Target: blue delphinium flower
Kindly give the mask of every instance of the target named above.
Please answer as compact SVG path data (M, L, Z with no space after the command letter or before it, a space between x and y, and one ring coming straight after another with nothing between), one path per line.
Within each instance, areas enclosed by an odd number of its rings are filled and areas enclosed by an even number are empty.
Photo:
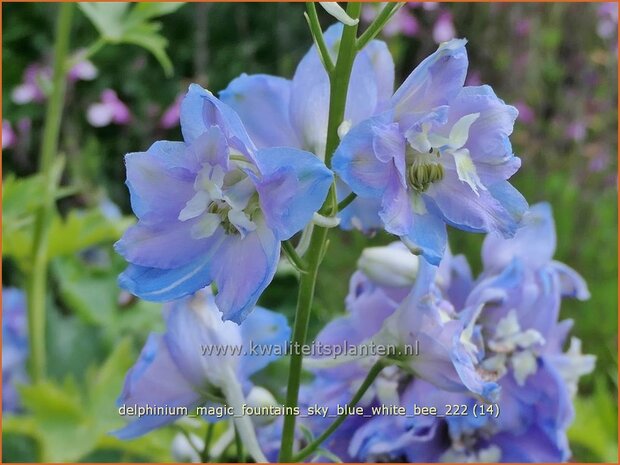
M236 409L235 423L240 432L245 435L246 447L256 449L255 439L250 418L240 414L245 396L252 387L250 376L266 366L283 352L285 342L289 339L290 329L284 316L257 306L241 325L229 321L223 321L211 292L206 290L166 305L166 330L164 334L151 333L136 364L127 374L123 391L118 401L119 405L134 406L186 407L190 412L198 406L226 404ZM114 434L123 439L133 438L174 421L179 417L172 415L146 415L137 418ZM249 348L253 344L258 346L269 345L272 351L257 355ZM209 417L208 422L218 419Z
M565 265L552 260L555 244L555 232L550 207L545 203L532 207L524 217L524 225L512 240L504 240L492 235L487 236L483 248L485 271L475 283L470 279L468 268L454 261L441 286L444 295L450 295L469 306L482 308L476 318L484 354L479 366L501 386L498 404L501 413L496 417L489 414L474 416L471 409L484 404L465 393L454 393L417 378L400 393L400 403L409 407L414 404L436 408L443 413L446 404L467 406L468 414L443 418L431 416L396 417L372 419L356 431L350 443L348 453L357 460L399 460L417 462L452 461L552 462L565 461L571 456L565 432L573 419L572 399L577 391L578 378L594 370L594 356L581 354L580 340L572 337L568 351L563 350L572 321L559 321L559 309L562 297L571 296L584 300L589 295L582 277Z
M324 160L329 106L329 79L315 46L312 46L298 65L292 80L268 75L242 75L231 82L227 88L220 93L221 100L233 108L238 114L258 147L288 146L311 151ZM341 132L386 109L394 88L394 63L386 44L378 40L373 40L356 56L352 69L344 118ZM366 231L382 227L373 201L364 199L355 201L340 213L342 228L349 229L355 227ZM343 25L338 23L327 29L324 34L325 40L332 58L336 58ZM345 184L339 183L337 196L341 199L351 192Z
M404 283L399 279L393 287L378 283L359 270L352 276L347 302L347 314L332 321L317 335L317 341L327 346L342 345L345 341L350 345L368 345L372 343L387 347L394 346L400 352L393 354L403 377L414 375L450 391L463 392L489 400L495 399L498 394L497 384L484 378L484 369L478 364L483 354L479 351L478 330L474 323L479 309L472 307L458 315L451 304L441 296L438 282L437 268L412 255L403 245L394 248L419 262L414 285ZM345 356L340 359L308 359L305 364L316 372L319 380L327 379L347 386L347 394L351 397L378 356L350 358ZM381 397L385 400L390 397L397 400L396 383L391 383L394 390L390 395L383 385ZM419 345L419 354L407 354L405 350L410 350ZM331 403L337 396L330 395Z
M273 279L280 253L280 243L305 227L322 204L333 178L332 174L318 158L311 153L292 148L275 147L257 149L235 112L208 92L196 85L192 85L181 106L181 123L184 142L155 142L147 152L133 153L126 156L127 178L133 210L140 221L127 231L115 247L131 265L119 278L121 286L144 300L164 301L173 300L192 293L215 281L218 289L216 302L226 318L240 323L253 307L262 292Z
M446 245L446 224L472 232L497 232L507 238L515 234L521 216L527 208L525 200L506 180L520 168L520 159L513 155L509 139L517 113L516 109L500 100L489 86L463 87L468 63L464 40L453 40L443 44L417 67L390 99L388 109L354 126L344 137L333 158L333 169L359 197L374 200L379 206L378 214L387 231L398 236L416 253L422 253L432 265L439 263Z
M26 299L25 294L17 288L2 288L2 412L17 412L20 408L19 396L16 386L27 381L26 364L28 353L28 333Z

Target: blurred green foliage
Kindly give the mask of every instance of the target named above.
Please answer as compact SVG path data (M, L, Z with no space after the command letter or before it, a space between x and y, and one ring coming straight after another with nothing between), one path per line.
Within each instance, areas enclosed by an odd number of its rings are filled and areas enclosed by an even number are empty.
M106 433L122 425L113 407L127 369L133 363L148 332L161 327L160 306L131 299L116 287L116 276L125 264L110 247L131 220L122 156L127 152L144 150L156 139L180 140L179 128L165 129L159 124L163 112L194 81L216 92L241 73L268 73L291 77L297 63L311 43L303 16L303 4L199 4L117 6L102 12L98 4L84 5L76 16L71 42L74 51L96 45L101 32L104 44L92 59L100 72L96 80L76 83L68 91L61 136L61 149L67 161L58 198L59 211L52 229L48 337L49 381L21 388L26 415L5 417L3 427L3 461L169 461L173 429L164 429L135 441L120 442ZM457 34L469 39L470 82L489 83L506 102L520 104L522 118L517 123L512 142L524 165L513 181L530 202L548 201L554 208L558 234L557 258L580 271L589 284L592 297L588 302L565 301L561 315L575 320L574 332L583 340L584 351L598 355L596 373L584 379L576 402L576 420L570 434L576 461L617 461L617 131L617 39L597 36L597 4L455 4L441 5L452 13ZM42 184L35 168L45 107L41 104L16 105L9 97L31 62L50 63L56 4L3 4L3 118L18 128L16 145L3 153L3 285L22 286L30 249L32 213L41 203ZM343 309L349 279L362 248L394 240L383 233L369 239L355 233L333 233L319 280L311 330L312 335ZM430 33L438 12L413 9L421 29L416 37L393 36L387 41L396 61L398 83L436 46ZM90 127L85 112L106 88L114 89L131 110L134 122L125 126ZM281 274L263 297L262 304L293 316L296 276ZM467 256L475 271L480 271L480 236L450 230L451 250ZM281 396L283 387L273 383L287 367L277 362L259 379ZM101 206L109 197L127 216L109 217Z

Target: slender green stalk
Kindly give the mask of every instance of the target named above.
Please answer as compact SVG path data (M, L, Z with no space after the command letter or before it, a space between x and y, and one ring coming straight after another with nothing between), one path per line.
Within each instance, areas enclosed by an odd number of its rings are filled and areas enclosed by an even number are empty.
M174 424L176 430L177 429L185 438L188 442L188 444L193 451L200 457L202 457L203 452L204 454L204 448L202 452L200 451L194 442L192 437L190 433L182 427L178 426L178 424Z
M371 40L375 38L385 25L392 17L404 4L403 2L398 2L394 3L388 3L379 14L367 29L359 38L357 41L357 51L362 50Z
M48 251L48 232L54 209L54 198L59 176L54 167L58 146L59 133L66 87L66 64L74 5L70 3L59 4L59 13L57 22L52 89L47 108L45 119L41 149L39 170L43 173L45 181L45 202L36 215L32 248L33 266L30 272L28 285L29 335L31 376L35 382L45 377L45 315Z
M68 63L67 70L69 70L81 61L89 59L101 50L107 43L106 39L103 37L99 37L99 38L88 47L87 47L85 51L73 57Z
M202 463L206 463L209 462L210 456L210 447L212 440L215 423L208 423L207 425L205 438L204 442L204 446L202 451L199 455Z
M356 52L355 47L357 30L356 26L344 26L336 63L332 71L328 71L330 82L330 99L326 148L326 163L329 167L331 158L339 143L338 128L344 118L347 93L351 71ZM295 320L292 338L292 347L302 347L306 342L307 335L318 270L325 253L329 229L315 225L307 253L307 273L301 275ZM300 349L291 352L286 401L287 410L297 406L301 378L303 357ZM280 462L290 462L293 456L296 416L292 415L285 415L279 459ZM333 216L337 210L335 185L332 184L328 197L320 212L327 216ZM355 19L359 18L361 7L360 3L349 3L347 10L348 15Z
M357 196L358 195L353 192L352 192L339 203L338 204L338 211L341 211L353 202Z
M315 2L306 2L307 13L305 15L313 37L315 44L317 47L323 64L328 74L332 72L334 65L323 36L316 9Z
M245 455L243 445L240 434L239 433L236 427L235 428L235 445L237 457L237 463L244 463L245 461Z
M294 246L288 241L282 241L282 248L290 262L299 272L304 273L306 272L307 265L303 259L299 255L296 251Z
M328 167L331 167L331 158L339 143L338 128L344 119L345 109L351 72L355 56L357 52L356 45L357 25L353 26L344 26L343 32L339 48L338 57L333 71L330 75L330 109L328 123L328 132L327 137L325 162ZM347 14L354 19L358 19L361 11L361 3L349 3L347 9Z
M322 258L329 229L315 226L307 254L309 258L308 263L307 273L301 275L300 279L298 299L292 339L293 350L290 356L290 362L286 402L286 406L291 407L297 406L303 360L301 347L306 341L307 334L319 265ZM294 414L285 416L279 462L290 462L293 452L294 434L296 418Z
M338 417L319 437L294 456L293 461L298 462L302 460L317 450L326 439L345 421L348 416L348 412L346 412L338 416ZM348 407L355 407L386 365L383 361L377 361L371 369L360 387L348 404Z

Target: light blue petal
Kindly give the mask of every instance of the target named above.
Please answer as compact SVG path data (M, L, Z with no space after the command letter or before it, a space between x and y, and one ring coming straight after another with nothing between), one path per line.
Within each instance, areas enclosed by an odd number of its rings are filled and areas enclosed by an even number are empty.
M376 125L382 125L389 120L389 114L382 115L365 121L351 129L342 140L332 159L332 167L335 173L358 195L362 197L381 197L387 185L394 167L393 163L382 163L375 155L373 145L374 132L372 128Z
M257 306L253 311L243 322L240 327L245 350L249 351L250 345L253 344L261 346L270 352L263 355L248 354L242 357L240 361L241 365L240 370L242 377L247 378L265 367L273 361L279 358L274 352L280 346L280 354L284 353L285 344L290 340L291 330L285 316L279 313L273 312Z
M289 112L291 124L294 129L301 144L300 148L311 151L320 157L324 157L329 104L329 78L320 60L314 44L299 63L292 80L290 107ZM341 27L337 25L331 27L324 35L329 48L335 54L333 47Z
M341 220L340 227L344 230L349 230L356 229L368 234L382 229L383 223L379 216L379 212L381 205L380 200L375 198L367 198L357 197L352 203L339 212L339 216Z
M197 161L182 142L157 141L146 152L130 153L125 158L127 177L126 183L130 193L131 206L135 214L142 222L153 224L176 219L188 200L194 195L193 183L195 178L195 174L200 168Z
M395 109L395 113L398 120L403 114L428 111L438 106L449 104L463 86L467 72L468 60L465 48L466 40L462 39L454 39L440 45L437 51L425 59L408 77L395 93L391 101L391 106Z
M295 149L283 148L260 149L256 155L256 161L261 175L256 181L256 186L259 193L260 201L267 223L276 233L280 240L286 240L305 227L312 219L313 214L321 208L333 179L333 174L320 159L310 153Z
M413 226L413 221L414 215L412 203L407 188L402 185L399 175L394 168L388 177L384 180L386 187L382 197L381 208L379 215L384 223L386 231L393 234L401 236L407 235Z
M252 152L255 148L238 116L233 109L219 100L210 92L195 84L191 84L187 93L181 104L180 120L183 136L186 143L191 143L199 137L211 126L219 126L232 144L231 138L240 145L239 149L244 148Z
M211 270L213 258L217 250L225 242L223 233L220 229L209 240L211 244L207 252L185 265L177 268L169 269L163 269L130 264L127 268L119 277L119 286L140 298L151 301L168 301L177 299L195 292L211 283L213 279Z
M315 46L313 46L302 59L297 68L292 81L290 119L301 143L301 148L308 150L323 158L325 150L329 102L329 80L326 72L320 60ZM368 53L359 53L353 64L350 82L347 94L347 102L345 110L345 119L354 125L371 116L378 110L378 89L373 66ZM340 38L342 33L342 24L336 24L327 29L324 34L325 41L333 59L336 57Z
M227 366L235 372L239 364L240 354L234 352L235 348L241 347L242 341L240 327L231 321L223 321L210 290L205 290L172 303L167 318L167 331L164 338L171 357L182 374L198 391L215 387L221 387L225 382L222 372ZM207 346L212 352L202 353L202 346Z
M402 238L410 248L415 247L420 249L422 255L430 264L438 266L443 257L446 249L447 241L447 237L446 226L440 218L430 213L424 214L415 214L413 218L413 223L408 233Z
M128 407L139 406L167 406L171 408L184 407L191 409L199 405L200 397L180 372L171 358L161 335L151 333L134 367L127 373L122 394L118 400L119 407L124 405ZM152 430L173 422L181 416L165 415L145 415L134 420L123 428L111 433L120 439L131 439L143 435Z
M431 185L425 195L425 202L428 208L437 214L441 215L446 223L462 230L473 232L494 232L499 233L506 237L510 237L514 235L527 208L527 204L523 196L506 181L502 181L491 186L486 190L480 189L477 194L465 183L459 180L455 171L446 169L442 180Z
M251 138L258 148L278 147L282 146L300 148L301 144L296 135L289 118L289 109L291 94L291 81L279 77L260 74L254 75L243 74L231 82L226 89L220 92L220 99L237 112Z
M551 206L547 203L539 203L531 206L528 212L523 217L522 226L511 239L505 239L497 235L489 235L485 238L482 249L482 257L485 270L491 271L501 269L517 257L529 265L535 268L546 265L552 260L556 247L556 233Z
M272 280L275 273L280 255L280 242L272 230L265 225L263 219L256 219L257 229L243 237L239 235L229 236L213 258L211 269L218 291L215 299L218 307L221 311L225 320L241 323L253 309L259 297Z
M392 97L394 90L394 81L395 71L394 62L386 43L379 40L373 40L359 53L367 55L373 70L377 89L377 106L375 113L387 110L390 98Z
M513 153L509 138L512 133L514 124L518 113L515 107L507 105L495 95L494 91L488 86L481 86L477 87L464 87L452 102L450 106L448 122L446 126L450 127L462 117L475 113L480 115L470 127L467 141L465 145L476 167L477 173L484 184L492 184L498 181L507 179L515 173L520 167L520 161Z
M181 267L195 260L196 256L207 253L212 244L212 240L195 240L192 236L191 230L198 220L194 219L184 222L174 220L170 222L153 226L147 226L139 223L127 229L120 240L115 245L115 250L129 262L135 265L165 269L171 269Z
M579 300L588 300L590 297L590 293L586 282L580 274L570 267L560 262L552 261L550 265L552 268L559 276L562 295L576 298Z

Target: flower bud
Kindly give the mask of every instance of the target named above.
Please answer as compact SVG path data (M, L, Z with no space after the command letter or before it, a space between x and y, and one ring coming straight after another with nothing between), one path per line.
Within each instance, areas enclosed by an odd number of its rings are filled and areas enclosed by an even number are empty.
M204 447L204 442L199 437L194 434L190 433L187 436L178 432L172 441L171 450L171 454L175 461L179 462L200 463L201 461L199 455L196 450L202 450Z
M253 409L260 409L261 407L278 406L279 404L271 393L265 388L258 386L253 386L250 391L246 399L247 405ZM277 417L273 416L256 415L252 417L253 422L258 425L265 425L270 423Z
M412 254L398 243L390 246L374 247L364 249L358 263L358 268L372 280L381 285L393 287L398 287L409 286L414 283L418 269L418 257Z

